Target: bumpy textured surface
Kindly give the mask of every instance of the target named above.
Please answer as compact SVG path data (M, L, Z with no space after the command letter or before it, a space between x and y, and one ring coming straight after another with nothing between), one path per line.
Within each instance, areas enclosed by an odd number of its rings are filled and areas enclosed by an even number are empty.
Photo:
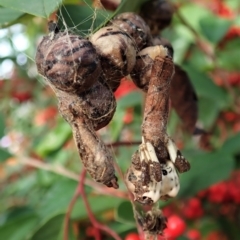
M146 2L146 3L142 5L141 12L140 14L149 26L151 31L152 35L158 35L160 31L167 27L171 22L173 14L174 9L170 2L166 0L154 0L152 1Z
M118 188L117 179L115 175L113 160L111 153L98 136L95 131L107 125L113 117L116 107L116 101L112 91L106 82L101 69L99 59L95 49L89 41L80 37L66 33L57 33L56 35L44 37L37 50L36 61L39 73L43 75L57 96L59 103L59 111L65 120L71 125L76 145L83 164L93 179L104 184L109 187Z
M52 38L50 34L49 36L45 36L39 45L37 50L36 59L36 63L39 73L45 77L57 88L64 91L71 92L75 92L80 93L91 87L101 74L101 69L99 59L96 51L91 42L79 36L71 34L65 32L56 34Z
M154 147L149 142L141 143L140 150L135 153L132 158L132 163L127 173L126 177L126 181L129 189L134 195L134 199L142 204L150 205L156 203L160 199L165 199L176 196L180 188L179 178L172 161L168 160L164 163L160 164L155 153Z
M147 213L143 216L140 216L140 214L137 214L137 219L140 225L142 226L144 232L145 231L146 231L152 235L155 235L162 234L163 230L167 227L167 220L163 215L161 210L159 209L153 209L153 210L146 212Z
M124 13L115 17L107 27L103 27L87 39L68 32L60 32L56 25L52 23L48 27L53 31L42 40L37 49L36 62L39 73L43 75L55 93L59 101L59 110L64 119L71 125L75 141L83 164L93 179L110 187L118 188L117 180L114 169L113 158L110 151L95 132L104 127L112 120L116 107L116 102L113 92L119 87L121 78L130 74L135 84L146 93L145 107L141 129L142 133L142 143L133 155L125 180L129 189L133 194L136 200L142 204L151 205L155 203L160 199L165 199L176 196L180 187L178 175L176 169L181 173L190 170L190 165L177 148L166 132L169 108L169 100L171 80L174 74L175 67L172 59L173 55L173 49L168 41L158 37L152 38L148 26L141 17L133 13ZM153 232L160 233L165 223L160 213L152 212L143 217L143 228ZM171 7L164 1L153 1L151 8L155 3L157 9L165 12L165 20L164 27L171 20ZM164 26L157 24L157 32ZM152 20L156 21L156 16L152 13Z
M136 58L136 49L133 42L131 37L126 33L119 28L114 26L111 26L102 28L95 33L90 37L90 40L96 48L101 60L101 64L103 71L105 77L108 84L114 92L119 86L121 78L129 74L132 70L135 64Z
M132 37L135 47L136 45L136 50L139 51L148 46L152 45L152 39L148 25L145 22L140 16L134 13L128 12L124 13L122 13L118 15L111 21L109 25L112 25L118 27L123 31L127 33L128 35Z

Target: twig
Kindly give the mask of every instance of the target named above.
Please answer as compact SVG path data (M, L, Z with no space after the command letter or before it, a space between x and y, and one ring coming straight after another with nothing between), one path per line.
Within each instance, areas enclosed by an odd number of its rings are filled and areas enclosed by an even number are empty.
M179 12L177 8L174 8L177 10L175 11L176 15L182 23L184 25L191 31L195 38L197 46L203 51L206 55L213 63L216 62L215 59L214 51L212 47L206 42L204 41L198 33L185 19Z
M210 73L209 74L211 78L216 79L216 76L221 76L221 77L223 80L224 86L230 94L231 95L232 95L234 99L236 99L236 95L233 89L229 83L227 79L226 74L224 76L223 71L219 66L218 66L214 52L214 48L212 46L202 39L202 38L198 33L180 13L177 7L175 7L175 12L177 16L182 23L184 25L191 31L195 38L196 44L202 51L211 61L214 65L214 67L215 69Z
M78 174L72 172L68 170L61 166L56 166L42 162L38 160L33 158L20 157L18 158L20 162L20 163L29 166L55 173L74 180L77 181L79 180ZM98 183L97 183L90 179L86 179L85 181L86 185L87 185L93 188L97 193L105 195L113 196L121 198L128 199L127 193L117 190L103 186Z
M85 178L82 176L83 174L82 172L78 188L77 189L78 193L82 195L82 198L84 203L90 220L93 226L97 229L104 231L116 240L121 240L120 236L114 231L109 228L105 225L102 224L97 221L92 211L91 210L89 203L87 200L87 199L84 188L84 182Z
M64 240L68 240L68 233L70 217L72 210L78 198L78 197L82 191L80 188L81 187L83 187L84 186L80 183L84 182L84 178L86 177L86 171L84 168L80 176L79 183L71 200L66 213L64 221Z
M141 144L141 141L136 141L134 142L115 142L106 144L107 147L113 147L128 146L132 146Z

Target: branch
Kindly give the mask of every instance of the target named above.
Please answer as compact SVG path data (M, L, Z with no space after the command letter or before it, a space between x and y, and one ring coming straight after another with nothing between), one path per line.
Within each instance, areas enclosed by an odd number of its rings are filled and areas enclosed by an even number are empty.
M195 38L197 46L201 49L212 62L216 62L215 61L214 49L205 41L202 38L198 33L180 13L176 7L175 6L175 11L176 15L182 23L184 25L191 31Z
M67 211L64 222L64 240L68 240L68 233L69 223L71 212L77 200L78 196L82 195L82 199L85 205L88 215L89 218L93 226L97 231L98 229L97 233L96 240L100 240L100 234L99 230L105 231L105 232L116 240L121 240L120 236L115 232L109 228L105 225L102 224L97 221L92 211L85 192L84 187L86 175L86 171L84 168L80 176L79 183L75 192L73 198L72 198Z
M74 180L77 181L79 180L78 174L72 172L61 166L55 166L38 160L33 158L19 157L18 159L21 164L48 171ZM91 187L99 194L113 196L125 199L128 199L127 193L121 191L110 188L108 188L90 179L86 179L85 181L86 185L90 186Z
M72 210L82 190L79 188L84 186L80 183L84 182L84 180L86 176L86 171L84 168L80 176L79 183L71 200L66 213L64 221L64 231L63 236L64 234L64 240L68 240L68 233L70 217Z
M84 181L80 182L78 190L80 194L81 191L82 198L87 210L89 218L92 224L96 229L100 229L100 230L104 231L116 240L121 240L120 236L114 231L110 229L110 228L105 225L102 224L97 221L92 211L91 210L89 203L87 200L87 199L84 188Z
M107 147L113 147L128 146L132 146L141 144L141 141L136 141L134 142L115 142L106 144Z

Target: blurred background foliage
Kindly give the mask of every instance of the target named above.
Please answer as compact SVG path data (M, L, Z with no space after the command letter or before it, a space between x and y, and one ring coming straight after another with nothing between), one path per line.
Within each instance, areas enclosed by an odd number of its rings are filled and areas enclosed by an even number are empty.
M145 0L102 1L113 2L112 6L121 5L115 10L98 8L97 1L82 0L0 0L0 166L0 239L13 240L22 240L63 239L64 230L63 223L70 202L74 194L82 167L73 141L70 127L57 113L57 101L51 90L37 73L34 58L37 46L43 35L47 34L47 20L57 18L63 27L67 27L84 36L90 33L117 13L128 11L137 12ZM240 158L240 40L240 4L238 0L191 1L171 0L176 10L171 26L160 34L171 42L174 48L174 61L187 71L195 88L199 101L199 125L209 133L203 140L187 134L182 127L182 121L172 109L169 121L168 131L191 163L192 169L181 176L181 189L177 198L167 202L160 202L167 217L175 216L183 221L182 231L172 239L224 239L235 240L240 239L240 192L239 188L240 180L239 162ZM118 101L117 110L111 124L98 132L107 144L113 143L112 151L121 170L125 173L132 155L141 139L141 127L144 99L143 93L135 88L130 81L123 79L121 86L115 94ZM126 188L120 179L120 190L110 190L93 182L87 178L85 186L88 201L96 219L107 225L125 239L133 232L137 232ZM69 239L97 239L95 228L91 225L84 201L80 196L75 204L70 216L70 225L68 231ZM102 231L100 239L111 239Z

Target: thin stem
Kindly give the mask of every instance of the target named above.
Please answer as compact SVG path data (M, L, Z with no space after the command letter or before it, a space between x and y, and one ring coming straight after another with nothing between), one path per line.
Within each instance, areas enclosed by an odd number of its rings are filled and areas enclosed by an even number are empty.
M212 62L215 62L215 57L213 48L205 41L204 41L198 33L186 20L180 13L176 8L176 15L182 23L184 25L191 31L195 38L197 46L205 53Z
M141 141L136 141L134 142L115 142L106 144L107 147L113 147L128 146L132 146L141 144Z
M70 217L71 213L76 201L77 201L78 196L78 192L76 191L74 194L73 198L71 200L69 205L64 219L63 234L64 240L68 240L68 233L69 225Z
M18 158L21 164L45 170L74 180L77 181L79 180L78 174L72 172L68 170L61 166L56 166L49 164L43 162L33 158L21 157ZM86 179L85 181L86 185L87 185L91 187L99 194L113 196L125 199L128 199L127 193L121 191L106 187L97 183L90 179Z
M92 211L89 203L86 196L84 188L84 179L85 181L84 177L80 182L78 188L78 192L80 193L81 191L82 198L86 208L88 215L89 218L93 226L97 229L104 231L116 240L121 240L120 236L114 231L109 228L105 225L102 224L97 221Z

